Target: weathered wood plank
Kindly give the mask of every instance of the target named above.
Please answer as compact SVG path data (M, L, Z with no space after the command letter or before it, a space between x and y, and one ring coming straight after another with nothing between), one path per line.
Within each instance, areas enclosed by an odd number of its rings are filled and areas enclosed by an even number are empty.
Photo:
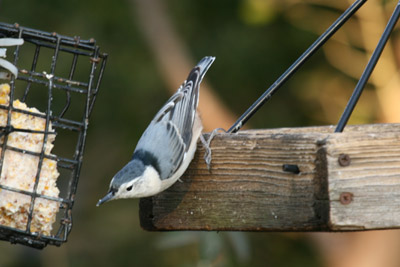
M332 229L345 230L355 230L400 227L400 136L399 127L392 132L380 133L347 134L342 136L338 135L332 136L327 143L327 158L329 173L330 221ZM338 161L339 154L347 154L351 163L347 166L341 166ZM348 205L343 205L339 200L347 191L352 200Z
M203 158L204 151L200 144L193 161L183 177L182 184L178 182L166 191L154 197L142 199L140 203L140 217L142 228L149 230L211 230L288 231L355 230L400 227L400 138L400 124L380 124L376 125L350 126L341 134L333 133L334 127L285 128L279 129L243 131L236 134L220 134L212 142L213 158L211 172L207 170ZM282 164L296 164L301 172L297 174L283 171ZM350 157L350 166L340 166L338 159L342 153Z

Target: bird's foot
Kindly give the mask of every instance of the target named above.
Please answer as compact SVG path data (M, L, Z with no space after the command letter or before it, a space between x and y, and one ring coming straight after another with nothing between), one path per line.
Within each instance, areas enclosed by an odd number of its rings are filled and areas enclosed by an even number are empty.
M220 130L221 131L225 133L227 131L222 128L215 128L210 134L208 140L205 139L203 135L200 135L200 139L205 149L204 159L207 166L207 168L210 172L211 169L212 153L210 145L213 139L217 134Z

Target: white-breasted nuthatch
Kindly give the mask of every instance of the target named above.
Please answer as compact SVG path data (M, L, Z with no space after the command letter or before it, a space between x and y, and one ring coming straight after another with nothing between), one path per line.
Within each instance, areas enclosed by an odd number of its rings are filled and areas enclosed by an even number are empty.
M132 159L112 178L108 193L97 204L97 206L114 199L125 198L136 198L152 196L165 190L177 181L185 171L192 160L197 147L197 142L201 134L202 126L200 119L197 113L197 109L199 98L199 86L206 72L216 58L214 57L205 57L195 66L189 74L187 79L160 110L153 119L139 140L137 145L134 151Z

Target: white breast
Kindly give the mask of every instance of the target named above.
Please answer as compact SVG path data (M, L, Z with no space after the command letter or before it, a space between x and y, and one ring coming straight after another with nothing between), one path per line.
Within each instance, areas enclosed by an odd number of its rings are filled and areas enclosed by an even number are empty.
M162 191L162 181L157 171L150 165L148 165L145 170L142 176L138 179L138 183L135 185L135 189L129 192L127 197L129 198L133 197L138 198L152 196Z

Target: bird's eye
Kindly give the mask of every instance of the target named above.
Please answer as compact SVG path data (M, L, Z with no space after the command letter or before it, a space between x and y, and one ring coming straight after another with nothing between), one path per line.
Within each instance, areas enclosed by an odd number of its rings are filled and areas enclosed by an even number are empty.
M127 191L131 191L132 189L132 185L126 188Z

